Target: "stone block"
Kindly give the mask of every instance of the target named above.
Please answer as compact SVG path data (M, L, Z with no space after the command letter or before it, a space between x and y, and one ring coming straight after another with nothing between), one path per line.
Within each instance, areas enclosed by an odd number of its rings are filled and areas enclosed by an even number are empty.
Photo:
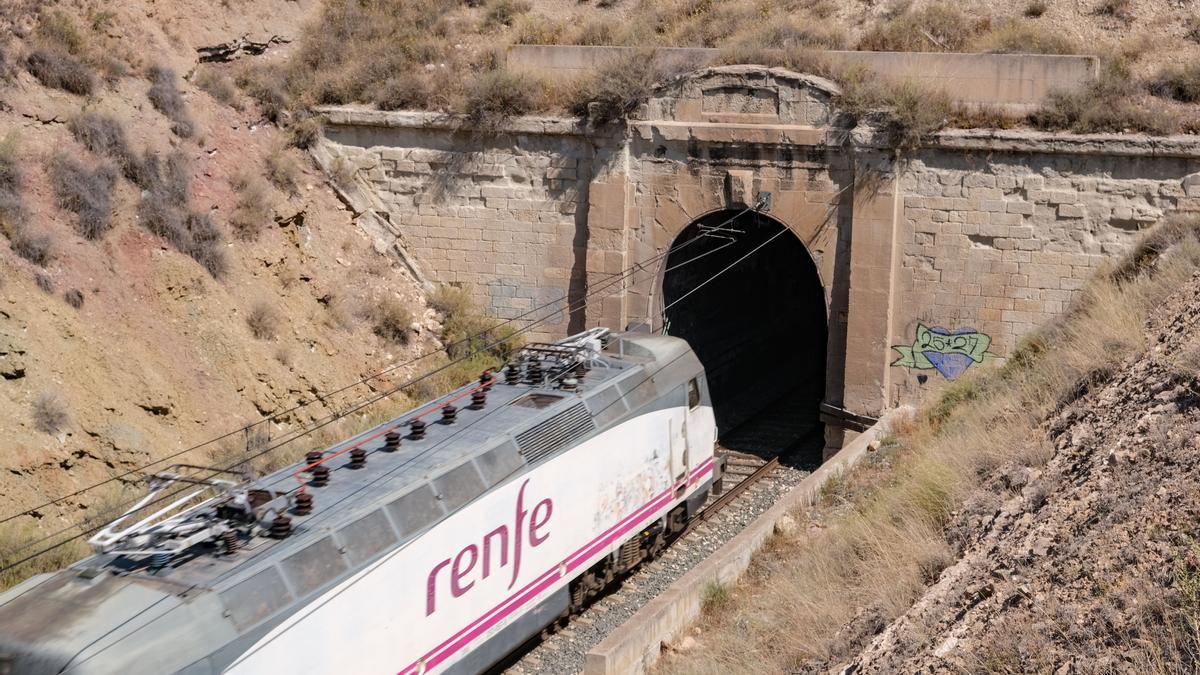
M1078 193L1073 191L1059 190L1054 190L1046 192L1046 199L1051 205L1070 204L1074 204L1078 202Z
M1028 202L1020 201L1009 201L1005 203L1005 209L1007 213L1011 213L1025 215L1033 215L1034 211L1034 205Z
M1181 184L1184 194L1190 198L1200 198L1200 173L1193 173L1182 180Z
M1025 190L1043 190L1045 186L1045 178L1039 175L1031 175L1023 178L1020 183Z
M1006 202L998 199L981 200L979 207L981 211L993 213L1004 212L1006 209Z
M997 182L995 176L990 174L976 173L964 175L962 183L965 188L995 188Z
M1087 215L1083 206L1079 204L1065 204L1059 204L1057 214L1059 218L1082 218Z

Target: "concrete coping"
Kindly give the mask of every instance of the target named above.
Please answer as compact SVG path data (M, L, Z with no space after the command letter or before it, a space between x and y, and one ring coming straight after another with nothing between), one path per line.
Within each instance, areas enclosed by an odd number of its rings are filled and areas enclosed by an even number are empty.
M467 116L462 114L421 111L385 111L359 105L349 106L321 106L314 108L314 112L324 116L330 124L342 126L359 126L393 128L450 130L463 133L502 134L529 134L582 136L595 134L583 121L577 118L546 116L523 116L506 119L494 127L479 127L474 125Z
M937 133L922 145L931 148L996 152L1036 153L1117 156L1200 158L1200 135L1153 136L1144 134L1075 134L1026 130L970 129L950 129Z
M712 584L730 584L737 581L748 568L754 555L770 538L779 522L793 510L813 504L828 481L846 471L862 458L877 439L881 437L898 410L891 413L854 439L815 471L782 496L779 501L721 547L648 603L586 654L583 675L621 675L646 673L660 657L663 645L676 640L701 614L705 592Z
M965 129L948 129L935 134L921 145L927 148L987 152L1035 153L1111 156L1200 158L1200 135L1151 136L1144 134L1076 134L1027 130ZM608 125L600 129L590 129L580 119L548 116L522 116L505 120L493 129L475 129L464 115L416 111L382 111L362 106L322 106L314 109L333 125L458 131L464 133L553 135L570 136L601 136L619 133L621 125ZM783 125L742 125L718 123L675 123L660 121L630 121L633 128L643 133L652 128L678 128L684 133L698 129L728 129L759 133L766 127L780 137L776 141L803 144L820 144L818 129ZM855 145L877 148L891 147L869 127L852 130Z

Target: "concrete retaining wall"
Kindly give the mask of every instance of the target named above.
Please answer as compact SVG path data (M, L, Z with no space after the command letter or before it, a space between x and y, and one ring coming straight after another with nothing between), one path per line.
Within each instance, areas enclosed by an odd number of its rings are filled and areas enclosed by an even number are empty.
M791 511L812 504L826 483L852 466L867 452L869 447L883 432L887 420L878 423L851 441L816 471L787 493L772 507L712 555L681 578L670 588L652 600L586 655L584 675L627 675L644 673L659 659L663 645L676 639L700 616L705 592L712 584L731 584L737 581L748 568L753 556L775 531L776 524Z
M834 64L861 63L883 76L900 80L908 79L942 89L962 103L1028 108L1038 105L1053 91L1076 88L1095 77L1096 57L1029 54L984 54L829 51L822 53ZM564 75L585 74L628 53L632 47L515 45L508 49L507 60L509 68L533 70ZM665 66L698 67L713 63L721 53L719 49L693 48L660 48L655 55Z

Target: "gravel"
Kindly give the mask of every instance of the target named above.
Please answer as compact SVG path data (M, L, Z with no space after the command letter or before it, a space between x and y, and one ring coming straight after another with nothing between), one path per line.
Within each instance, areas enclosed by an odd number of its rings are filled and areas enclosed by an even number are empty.
M780 496L800 482L809 472L781 465L768 476L749 488L717 516L674 544L657 560L642 566L608 595L595 602L565 628L539 644L512 665L506 672L515 675L578 673L583 670L585 654L648 602L666 589L676 580L723 545L774 504Z

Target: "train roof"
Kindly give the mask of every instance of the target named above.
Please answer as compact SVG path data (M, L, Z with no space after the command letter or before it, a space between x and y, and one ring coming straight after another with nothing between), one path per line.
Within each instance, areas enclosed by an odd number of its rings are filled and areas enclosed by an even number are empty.
M115 553L97 554L62 572L28 581L0 596L0 646L15 634L36 633L30 610L39 601L25 595L43 583L57 597L75 581L113 579L104 593L106 610L116 617L180 592L212 591L218 597L235 636L356 571L384 553L411 540L495 486L520 477L532 467L630 415L684 402L682 386L702 368L684 341L666 336L623 333L604 336L608 347L588 354L589 369L572 390L560 387L575 371L560 373L553 382L527 383L528 366L517 383L506 383L500 373L481 410L466 406L468 386L327 449L330 480L326 486L306 489L315 498L311 514L291 516L291 534L279 539L258 535L244 540L237 554L225 555L215 546L195 546L160 567L150 567L144 557ZM398 449L385 450L386 434L420 415L429 415L424 439L403 438ZM281 492L297 488L297 464L258 479L256 487ZM71 611L95 614L87 593L62 606L46 605L37 614ZM560 343L532 348L525 365L547 363ZM367 449L366 465L353 469L347 448ZM438 419L448 401L456 406L456 418L452 424ZM15 601L25 618L11 616L4 606ZM91 631L75 628L80 640Z

